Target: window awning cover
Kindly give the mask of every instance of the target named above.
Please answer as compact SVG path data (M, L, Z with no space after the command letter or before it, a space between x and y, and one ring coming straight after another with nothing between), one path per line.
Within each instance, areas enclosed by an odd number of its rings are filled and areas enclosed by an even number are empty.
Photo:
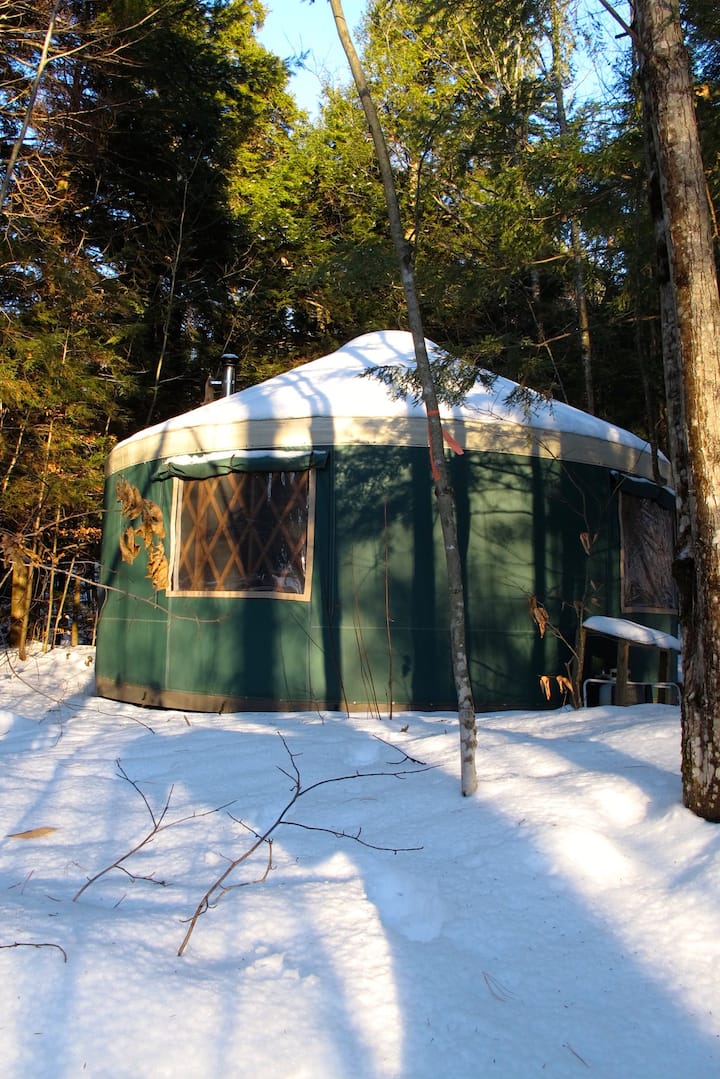
M635 497L649 499L657 503L665 509L671 511L675 511L675 492L670 488L640 477L628 475L620 472L612 471L611 476L616 489L625 494L631 495Z
M295 449L275 449L239 451L232 453L223 452L206 454L192 454L180 455L166 459L153 478L158 481L176 477L182 479L204 479L239 472L260 472L299 471L322 468L328 463L329 451L310 448Z

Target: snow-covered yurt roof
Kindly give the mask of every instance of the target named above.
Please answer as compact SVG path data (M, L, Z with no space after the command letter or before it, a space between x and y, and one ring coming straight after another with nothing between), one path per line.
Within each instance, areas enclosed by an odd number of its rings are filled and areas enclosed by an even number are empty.
M140 463L186 455L226 452L239 449L271 449L350 445L427 445L427 417L421 400L394 394L381 379L367 376L376 368L396 369L399 375L416 367L412 337L408 332L384 330L360 336L334 352L251 387L212 402L141 431L114 447L107 464L108 475ZM447 432L465 449L541 456L601 465L652 478L650 445L631 433L563 403L538 397L529 403L515 382L496 376L475 382L460 404L440 403L440 415ZM431 359L443 355L437 345L426 342Z

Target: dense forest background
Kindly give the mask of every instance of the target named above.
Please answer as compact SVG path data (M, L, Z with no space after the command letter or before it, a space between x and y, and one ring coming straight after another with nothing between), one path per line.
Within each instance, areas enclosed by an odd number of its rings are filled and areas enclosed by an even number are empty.
M404 302L370 138L354 89L327 88L316 119L301 113L289 91L290 63L268 52L257 39L264 12L259 0L26 0L0 0L0 222L0 530L5 568L26 566L28 578L15 586L43 594L45 610L61 612L71 578L76 596L99 551L104 457L116 439L203 402L206 379L217 373L222 352L237 354L239 388L325 352L370 329L405 327ZM592 22L611 19L599 0L369 0L360 46L389 145L429 338L473 363L627 427L664 449L666 432L654 237L647 186L647 136L643 128L632 39L617 21L618 57L602 82L581 77L598 43ZM720 198L720 15L714 0L689 0L684 9L711 208ZM58 631L46 616L45 638ZM62 600L46 603L54 588Z

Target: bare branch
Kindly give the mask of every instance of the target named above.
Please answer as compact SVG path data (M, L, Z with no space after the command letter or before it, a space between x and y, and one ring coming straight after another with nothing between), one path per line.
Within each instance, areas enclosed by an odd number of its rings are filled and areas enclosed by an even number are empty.
M290 770L281 767L277 769L292 782L292 796L262 834L250 829L257 838L241 855L229 862L225 870L205 891L189 920L188 927L177 954L182 957L200 917L215 905L226 892L237 886L229 886L224 883L238 867L247 860L266 842L270 847L272 841L271 836L282 824L305 828L309 831L323 831L338 838L349 838L369 848L396 853L400 850L419 850L423 848L394 848L375 845L360 839L360 832L353 834L327 827L305 825L300 822L288 820L286 814L303 796L328 784L367 778L388 777L402 778L407 775L430 770L427 766L388 772L357 772L347 775L319 780L304 787L296 761L297 754L293 753L283 735L277 732L290 760ZM257 883L263 883L267 878L271 865L271 851L266 871ZM404 759L411 760L406 754Z
M391 847L384 845L374 844L362 839L361 834L362 829L358 829L357 832L352 833L323 826L310 825L302 822L291 820L282 820L284 825L297 827L309 831L324 832L338 839L348 838L367 848L394 854L421 851L423 846L407 847Z
M435 766L429 766L424 762L412 757L404 750L383 738L378 735L373 735L374 738L396 751L402 754L402 760L415 764L424 769L429 769Z
M619 24L622 29L624 34L630 37L634 44L642 53L646 55L646 51L637 34L634 28L625 22L625 21L613 5L607 0L600 0L600 3L611 16Z
M38 948L53 948L59 950L63 956L65 964L69 960L66 951L59 945L55 943L17 942L12 944L0 944L0 949L5 949L25 947Z
M265 869L261 876L253 880L243 881L230 885L223 886L223 894L232 890L256 884L260 884L266 881L270 871L273 867L272 860L272 848L273 840L271 838L267 840L268 850L268 857ZM215 902L212 906L218 905Z
M167 882L158 880L151 876L146 877L136 876L128 872L122 864L150 843L159 833L191 820L214 814L232 804L234 800L229 801L220 806L200 813L194 812L183 817L165 822L174 788L172 785L160 815L156 816L147 798L137 783L129 777L118 760L116 762L119 776L125 779L142 798L152 821L152 827L143 838L128 851L88 879L73 897L73 903L96 881L114 869L122 870L133 879L142 879L167 887Z
M116 868L121 872L125 873L133 882L140 881L145 881L162 887L166 887L170 886L170 882L156 878L152 874L148 875L138 874L133 873L123 865L117 865Z

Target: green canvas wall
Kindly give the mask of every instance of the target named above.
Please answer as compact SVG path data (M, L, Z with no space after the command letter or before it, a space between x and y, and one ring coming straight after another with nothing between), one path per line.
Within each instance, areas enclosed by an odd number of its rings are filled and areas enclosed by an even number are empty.
M315 545L310 602L259 597L169 597L153 589L142 552L131 566L120 560L121 511L116 499L117 475L107 478L102 584L108 589L97 639L97 687L104 695L156 705L211 710L282 708L371 709L386 714L391 707L454 708L454 694L450 661L443 548L425 448L346 446L331 449L327 465L316 472ZM451 459L460 539L466 572L470 664L478 709L544 707L539 678L564 673L569 648L550 631L542 639L530 615L529 598L536 595L567 642L575 642L577 602L585 603L589 613L619 613L619 541L616 503L607 469L504 454L470 452ZM158 461L130 467L123 476L161 509L169 534L173 479L157 481ZM594 537L590 556L583 536ZM660 628L671 628L665 619L654 620Z

